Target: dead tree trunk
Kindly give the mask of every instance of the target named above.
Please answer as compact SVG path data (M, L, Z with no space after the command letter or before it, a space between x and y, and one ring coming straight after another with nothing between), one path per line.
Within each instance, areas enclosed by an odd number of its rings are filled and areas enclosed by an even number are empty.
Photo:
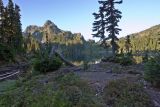
M70 62L63 57L63 55L62 55L57 52L55 52L55 56L56 55L67 65L74 67L75 65Z
M74 67L75 65L70 62L63 57L63 55L62 55L56 51L57 49L57 47L53 46L52 47L49 57L50 58L55 55L59 57L66 65Z

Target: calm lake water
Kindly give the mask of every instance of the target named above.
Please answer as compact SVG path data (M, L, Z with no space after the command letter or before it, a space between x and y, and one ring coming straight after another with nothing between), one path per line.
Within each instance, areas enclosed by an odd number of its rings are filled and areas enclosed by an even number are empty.
M77 55L77 56L73 54L73 56L68 56L70 57L66 56L65 58L71 62L75 65L79 66L83 65L87 63L88 64L95 64L100 63L102 58L106 57L106 54L105 52L102 54L98 54L100 53L94 54L89 54ZM134 60L134 62L139 63L141 63L143 61L142 58L143 60L142 56L133 56ZM111 54L108 54L107 56L111 56Z

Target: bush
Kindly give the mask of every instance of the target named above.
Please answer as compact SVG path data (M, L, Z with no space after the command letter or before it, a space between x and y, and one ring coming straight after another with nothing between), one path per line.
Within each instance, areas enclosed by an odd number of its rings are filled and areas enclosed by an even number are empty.
M33 61L33 66L34 70L42 73L51 72L49 71L54 71L60 68L62 64L62 62L59 58L55 56L56 57L54 57L51 59L47 58L41 59L35 58Z
M125 55L119 58L119 60L120 64L124 66L132 65L133 64L133 60L132 56L128 55Z
M7 90L6 92L1 93L0 98L0 106L3 107L49 107L47 106L52 105L54 107L53 104L54 95L55 95L53 90L50 88L46 86L44 86L36 81L37 80L32 80L34 81L29 81L22 84L24 85L17 87L15 85L15 88L11 90Z
M70 85L74 85L81 79L73 73L69 73L64 75L63 75L56 78L59 83L63 86L69 85L72 86Z
M144 79L152 83L153 86L160 87L160 59L159 61L158 57L154 57L156 58L151 58L145 65Z
M66 88L65 93L67 97L67 98L71 103L73 105L77 105L80 101L82 96L82 92L80 88L76 86L69 86L67 87Z
M104 89L104 99L106 103L109 107L153 107L152 103L149 97L145 92L143 89L143 86L140 84L132 82L130 82L126 79L121 79L123 80L116 80L109 82L109 83Z
M114 56L107 57L107 58L102 60L102 61L107 62L111 62L118 63L124 66L132 65L134 62L133 63L133 58L131 54L117 54L114 58Z
M14 61L15 53L13 49L14 48L11 48L5 45L1 44L0 45L0 61L2 61L9 62Z
M60 96L64 96L62 97L68 100L66 101L69 101L71 105L72 106L67 106L70 107L103 107L101 101L102 103L101 99L99 102L95 95L95 92L88 86L87 82L83 81L77 76L73 73L71 73L64 75L65 76L59 78L58 81L58 82L60 85L60 90L64 93Z

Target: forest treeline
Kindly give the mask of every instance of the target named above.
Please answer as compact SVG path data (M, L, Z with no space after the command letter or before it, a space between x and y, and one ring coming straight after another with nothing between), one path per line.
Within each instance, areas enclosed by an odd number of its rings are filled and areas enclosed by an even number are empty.
M20 8L17 4L14 4L12 0L8 0L8 4L5 6L4 7L3 0L0 0L0 64L6 64L3 62L15 62L15 60L16 56L21 54L25 52L24 44L23 39L24 39L22 33L21 21Z
M20 19L21 17L20 13L20 9L18 5L13 3L13 1L11 0L9 0L7 6L5 7L2 0L0 0L0 43L8 46L13 48L18 51L22 50L23 39L22 34L21 23Z
M153 52L158 51L160 50L160 25L157 25L141 32L129 35L128 35L130 38L130 51L131 49L133 53L140 52L145 52L149 51ZM118 43L119 45L119 50L120 52L124 52L124 54L127 50L125 45L127 37L123 37L122 39L121 37Z

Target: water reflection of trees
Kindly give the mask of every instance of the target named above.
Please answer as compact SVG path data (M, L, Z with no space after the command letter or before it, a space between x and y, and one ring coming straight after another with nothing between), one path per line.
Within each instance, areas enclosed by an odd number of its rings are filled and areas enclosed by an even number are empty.
M87 43L87 42L83 44L77 43L79 44L69 44L66 46L67 45L62 45L58 46L61 47L58 49L61 49L61 53L63 54L65 58L69 60L78 64L79 65L84 63L82 62L93 62L97 60L102 58L103 57L105 53L104 49L97 44L95 43Z

